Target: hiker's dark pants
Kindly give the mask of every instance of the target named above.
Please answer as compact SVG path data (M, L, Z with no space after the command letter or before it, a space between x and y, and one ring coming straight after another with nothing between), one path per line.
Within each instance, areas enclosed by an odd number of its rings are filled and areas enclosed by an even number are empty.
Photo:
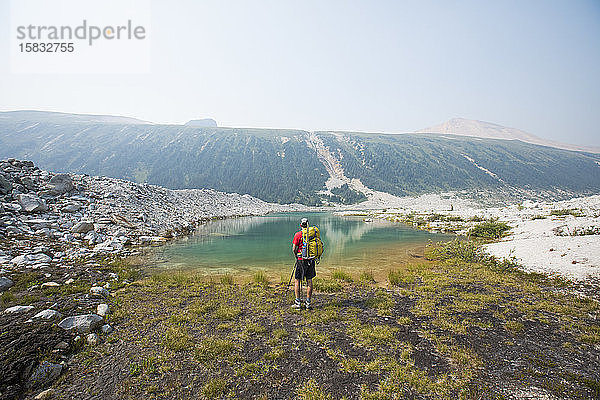
M314 259L310 260L297 260L296 262L295 275L295 279L300 280L304 278L308 280L313 278L316 276L315 261Z

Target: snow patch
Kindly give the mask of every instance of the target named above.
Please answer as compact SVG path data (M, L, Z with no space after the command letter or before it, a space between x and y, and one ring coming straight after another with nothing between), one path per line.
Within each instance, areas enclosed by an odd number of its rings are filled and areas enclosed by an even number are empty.
M36 126L40 124L39 123L35 123L33 124L28 126L22 129L17 131L18 132L22 132L29 129L36 127Z

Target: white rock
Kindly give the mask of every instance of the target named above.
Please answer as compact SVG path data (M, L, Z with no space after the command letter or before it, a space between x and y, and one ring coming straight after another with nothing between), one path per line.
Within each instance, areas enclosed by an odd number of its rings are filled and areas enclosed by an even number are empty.
M34 316L33 315L32 319L41 319L48 320L61 319L63 315L59 312L55 310L50 309L46 309L38 313Z
M66 280L65 283L66 284L71 284L75 281L74 280L73 278L70 278Z
M24 222L29 225L33 225L37 229L47 228L51 226L52 222L48 220L39 218L37 218L33 219L25 220Z
M78 332L83 334L88 333L98 328L102 324L103 318L96 314L87 314L81 315L68 317L59 322L58 326L68 331L74 330Z
M5 210L9 211L18 212L22 210L23 208L20 204L16 203L3 203L3 206Z
M42 288L47 287L59 287L60 285L59 283L52 281L48 282L46 282L42 284L41 285Z
M47 389L39 393L34 399L35 400L45 400L52 399L54 395L54 391L51 387L50 389Z
M97 345L99 343L99 339L98 335L94 333L91 333L87 335L86 339L87 343L93 346Z
M42 253L37 253L39 254L28 255L30 261L37 263L48 263L52 261L52 259L51 257L47 255Z
M20 205L25 212L33 213L40 212L48 211L48 207L43 199L40 199L38 196L30 194L20 194L16 196Z
M111 325L107 324L106 324L101 327L102 334L109 334L113 332L113 329Z
M99 304L97 307L97 314L103 317L109 314L110 312L109 305L107 304Z
M90 293L93 295L97 296L108 297L109 295L109 291L106 289L102 287L98 286L95 286L90 289Z
M94 252L111 252L121 250L123 247L123 243L117 240L113 239L109 239L99 244L94 247Z
M10 261L12 264L19 265L29 264L31 261L28 255L21 255L15 257Z
M4 310L4 313L9 314L23 313L31 311L34 307L32 306L26 306L19 305L11 307L10 307Z

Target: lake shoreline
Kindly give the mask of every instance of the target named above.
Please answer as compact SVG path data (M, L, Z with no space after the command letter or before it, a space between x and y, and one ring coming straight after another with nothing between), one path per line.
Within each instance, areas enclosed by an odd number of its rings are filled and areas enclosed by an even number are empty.
M498 240L483 246L488 253L501 259L513 259L527 271L538 272L552 275L556 274L579 282L600 282L600 196L596 195L555 202L541 202L525 201L500 207L484 207L471 202L458 199L450 194L444 196L431 194L418 197L403 198L401 204L384 209L373 210L363 209L365 217L390 220L409 224L416 228L434 232L450 232L465 237L469 230L481 222L493 220L507 223L511 228L508 234ZM355 213L358 207L353 211L339 211L343 213Z

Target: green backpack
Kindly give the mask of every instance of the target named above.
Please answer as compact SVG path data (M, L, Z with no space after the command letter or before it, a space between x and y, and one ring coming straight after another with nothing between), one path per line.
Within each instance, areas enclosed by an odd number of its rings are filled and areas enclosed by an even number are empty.
M302 237L303 241L302 256L303 259L315 259L319 260L323 252L323 244L320 238L320 234L319 229L315 226L309 226L302 229Z

